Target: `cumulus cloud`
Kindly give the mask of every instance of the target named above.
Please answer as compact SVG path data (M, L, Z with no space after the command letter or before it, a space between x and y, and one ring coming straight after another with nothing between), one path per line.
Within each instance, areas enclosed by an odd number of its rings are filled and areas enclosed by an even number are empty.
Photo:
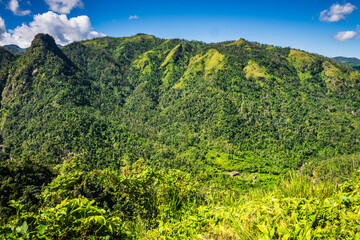
M81 0L45 0L45 1L49 6L52 11L57 12L63 14L69 14L71 10L77 7L79 7L83 8L84 6L84 5Z
M46 33L52 35L58 44L65 45L71 42L105 36L104 34L92 31L91 23L89 17L85 15L71 18L69 18L65 15L55 13L49 10L49 12L42 14L35 15L33 21L28 24L23 23L22 25L17 27L13 30L9 30L3 34L3 37L0 41L0 45L9 44L16 44L23 48L29 47L35 35L39 33Z
M20 16L24 16L29 14L32 12L29 10L20 10L19 4L18 0L11 0L8 5L8 9L12 11L14 15Z
M337 22L341 20L345 19L345 16L351 14L357 7L351 4L351 3L347 3L343 5L338 4L334 4L327 10L323 10L320 14L320 19L321 21L330 22Z
M131 15L129 18L129 20L137 19L141 18L139 16L135 15Z
M358 34L354 31L341 31L343 32L338 32L334 37L335 40L340 41L346 41L355 37Z
M6 31L5 23L3 19L0 17L0 40L1 40L3 35Z

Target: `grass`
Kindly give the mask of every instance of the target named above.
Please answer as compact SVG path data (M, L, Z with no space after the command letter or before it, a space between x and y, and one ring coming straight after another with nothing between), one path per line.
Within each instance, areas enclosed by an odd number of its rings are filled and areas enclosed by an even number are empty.
M190 59L189 65L177 84L174 87L174 89L180 89L184 88L187 82L192 80L202 74L205 78L217 73L220 70L224 68L224 60L225 56L214 49L210 49L205 54L201 54L197 55Z
M353 180L340 184L336 181L322 180L315 181L311 176L305 175L298 171L291 171L281 178L278 185L266 190L260 188L256 188L242 194L231 191L212 191L211 189L205 194L205 198L177 220L172 222L162 222L159 226L147 232L148 239L252 239L359 239L359 226L360 214L357 209L359 204L360 194L357 190L360 185L360 171L352 172Z
M290 171L287 175L281 178L280 182L278 187L276 187L275 191L277 195L281 195L285 197L291 197L304 198L308 199L315 196L319 199L322 200L333 195L336 191L337 187L337 183L328 181L318 181L315 179L308 176L302 174L296 171Z
M269 75L266 72L266 68L264 67L259 66L257 63L251 60L250 60L248 64L244 69L244 70L246 74L246 78L248 79L252 78L257 79L262 79L267 80L269 79Z

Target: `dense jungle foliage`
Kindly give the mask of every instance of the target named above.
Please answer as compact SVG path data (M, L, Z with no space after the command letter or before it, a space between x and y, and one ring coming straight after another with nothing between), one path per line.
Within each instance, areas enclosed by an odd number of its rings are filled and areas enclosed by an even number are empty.
M102 38L72 43L60 49L51 36L39 33L25 53L15 55L0 46L0 88L1 92L0 125L1 156L0 169L0 238L9 239L324 239L359 239L360 213L359 177L360 154L360 72L328 58L294 49L270 46L243 40L206 44L201 42L172 39L166 40L143 34L121 38ZM228 174L236 170L238 175L233 177Z

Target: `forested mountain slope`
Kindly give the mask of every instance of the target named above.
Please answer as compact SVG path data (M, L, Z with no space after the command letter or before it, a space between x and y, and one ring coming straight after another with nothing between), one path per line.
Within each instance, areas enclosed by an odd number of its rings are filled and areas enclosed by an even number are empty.
M72 43L60 49L50 35L38 34L24 54L16 56L0 46L0 88L1 92L0 125L1 143L0 166L0 238L11 239L271 239L290 239L359 238L360 171L354 172L360 165L360 72L331 59L297 50L270 46L243 40L206 44L201 42L172 39L166 40L143 34L121 38L102 38ZM230 171L237 171L238 176L231 178Z
M21 56L26 50L27 49L21 48L18 46L14 44L9 44L11 45L4 45L3 47L13 54L13 55L17 56Z
M333 59L338 62L349 66L355 69L356 70L360 70L360 59L356 58L340 57L340 56L338 57L334 57Z
M58 161L71 152L85 152L90 165L97 166L123 166L142 158L150 164L194 171L210 167L215 169L278 172L291 167L296 168L309 159L323 159L337 155L359 151L360 73L326 58L297 50L268 46L242 40L210 44L173 39L165 40L142 34L125 38L103 38L73 43L60 50L50 36L39 34L26 53L10 65L2 67L2 71L8 73L2 94L1 131L5 153L15 159L23 157L41 159L46 162ZM14 61L13 55L6 52L3 59Z

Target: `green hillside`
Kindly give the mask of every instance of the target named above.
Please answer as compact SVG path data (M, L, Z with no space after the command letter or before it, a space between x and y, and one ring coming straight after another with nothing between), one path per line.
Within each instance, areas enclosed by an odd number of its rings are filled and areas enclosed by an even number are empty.
M338 62L349 66L355 69L356 70L360 70L360 59L356 58L339 57L337 57L333 58L333 59Z
M27 49L21 48L18 46L14 44L9 44L11 45L4 45L3 47L13 54L13 55L17 56L21 56L26 50Z
M359 180L352 171L359 166L360 134L360 72L322 56L288 48L280 48L243 40L206 44L201 42L172 39L166 40L143 34L121 38L102 38L72 43L60 49L51 36L39 33L24 54L17 58L5 49L0 48L0 75L2 96L0 114L0 128L2 147L0 173L0 216L4 226L0 231L5 238L44 239L82 239L133 238L166 239L253 239L258 236L262 239L296 239L313 234L311 239L337 236L339 230L344 238L357 232L359 195L358 190ZM342 216L335 215L344 211L354 214L354 218ZM293 206L308 209L306 213L293 211ZM261 212L270 200L269 212ZM240 172L237 177L229 177L232 171ZM339 218L349 225L336 224ZM339 204L335 210L329 201ZM248 221L242 215L254 220Z

